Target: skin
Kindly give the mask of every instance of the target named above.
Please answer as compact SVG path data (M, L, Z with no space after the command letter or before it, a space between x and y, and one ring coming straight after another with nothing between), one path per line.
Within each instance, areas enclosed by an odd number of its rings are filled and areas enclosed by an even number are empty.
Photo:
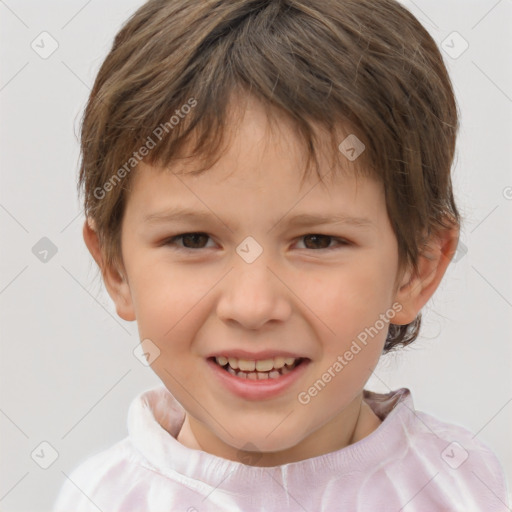
M138 167L128 199L122 225L122 269L106 268L96 233L88 221L84 226L84 240L103 273L105 284L121 318L137 322L141 340L149 338L162 352L151 367L188 413L178 439L184 445L238 462L250 442L251 464L271 467L333 452L368 436L381 422L363 399L363 388L381 356L388 328L382 330L307 404L298 403L297 395L306 390L347 350L360 332L376 323L380 316L398 303L402 310L391 320L396 324L409 324L436 290L457 246L458 228L438 233L420 259L418 275L399 268L397 240L388 217L382 183L368 178L355 178L347 164L346 173L329 173L322 184L314 171L301 187L298 171L304 162L299 144L286 120L279 120L278 130L270 131L263 105L249 99L245 104L245 114L231 135L228 149L211 169L198 177L180 173L189 167L175 166L168 172L143 164ZM284 350L312 360L301 378L282 394L270 399L249 401L232 394L217 382L205 359L214 352L238 348L250 351ZM372 223L366 228L343 224L288 227L288 219L299 213L348 215L368 218ZM208 212L211 220L147 223L144 217L177 205ZM253 236L264 252L250 265L235 250L247 236ZM183 233L204 233L209 236L177 241L172 245L165 241ZM307 236L315 234L327 235L316 240Z

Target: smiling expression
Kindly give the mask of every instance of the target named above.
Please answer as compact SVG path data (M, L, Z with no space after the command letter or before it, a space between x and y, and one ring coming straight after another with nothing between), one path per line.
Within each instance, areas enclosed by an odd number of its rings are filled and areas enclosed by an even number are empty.
M382 183L369 178L356 177L349 172L326 174L324 182L313 174L301 185L298 172L302 165L300 144L284 121L270 138L265 110L258 102L251 102L230 143L228 150L208 172L196 176L185 174L185 164L166 170L139 164L127 201L122 224L122 253L127 282L121 297L114 298L121 317L137 321L141 341L148 338L161 352L151 367L186 410L191 430L202 449L235 460L234 453L249 442L262 452L287 453L279 462L297 460L340 448L343 425L355 425L360 414L363 387L377 364L386 339L387 325L306 405L296 399L346 352L363 329L372 326L396 301L398 262L397 240L388 217Z

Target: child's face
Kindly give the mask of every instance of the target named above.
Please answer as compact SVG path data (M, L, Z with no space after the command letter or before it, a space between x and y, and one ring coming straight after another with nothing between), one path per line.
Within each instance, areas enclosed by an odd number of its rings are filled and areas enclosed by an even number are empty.
M300 460L302 451L310 456L337 448L336 434L346 415L359 411L363 388L381 355L389 323L396 311L395 281L398 269L398 245L388 217L382 184L368 179L336 176L322 184L315 173L300 187L301 158L298 144L285 124L269 137L265 113L259 105L253 102L227 152L212 169L199 176L176 175L141 165L128 200L122 226L122 252L127 279L125 302L117 309L128 321L136 317L141 340L150 339L161 352L151 367L188 412L194 434L204 449L230 458L249 442L262 452L287 451L288 460ZM242 356L248 360L272 359L273 355L307 359L304 363L284 376L263 381L233 376L210 360L211 356ZM366 218L367 224L336 222L307 225L293 224L292 219L299 215ZM203 220L147 220L149 216L163 215L172 208L193 210L205 214ZM165 241L184 233L205 233L176 240L173 246Z

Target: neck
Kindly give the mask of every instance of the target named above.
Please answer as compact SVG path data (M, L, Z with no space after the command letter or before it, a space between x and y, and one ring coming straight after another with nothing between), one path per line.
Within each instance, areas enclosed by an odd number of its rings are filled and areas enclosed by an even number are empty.
M248 451L246 452L223 442L202 423L198 421L187 413L182 427L177 437L178 441L189 448L201 450L214 455L238 462L243 460L246 464L263 467L276 466L303 460L339 450L362 439L370 434L380 425L381 421L363 400L361 393L350 405L339 414L291 448L281 451L258 453Z

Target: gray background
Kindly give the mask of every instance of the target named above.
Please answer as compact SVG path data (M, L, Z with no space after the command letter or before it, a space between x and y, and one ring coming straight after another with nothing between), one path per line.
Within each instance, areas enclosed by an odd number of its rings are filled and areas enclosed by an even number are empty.
M119 319L106 292L95 278L96 270L81 237L83 218L75 190L78 162L78 123L96 73L120 25L143 2L131 0L0 1L0 139L1 161L0 224L2 237L0 265L1 348L0 373L0 511L49 511L65 478L85 457L108 447L126 435L126 410L136 394L161 383L132 353L138 342L136 325ZM512 283L512 175L511 171L512 115L512 43L509 30L512 25L512 0L448 1L417 0L404 3L451 54L442 52L453 79L462 116L454 176L456 195L464 220L461 237L463 245L436 295L426 306L423 337L409 349L383 359L367 387L379 391L410 387L417 409L468 428L497 453L508 474L512 476L512 388L511 377ZM45 60L30 47L33 40L41 52L51 50L51 41L39 35L46 30L60 46ZM462 41L452 34L456 30L470 46L460 55ZM52 462L52 449L41 442L48 442L59 456L46 470L41 467ZM58 251L53 256L50 248L46 236Z

